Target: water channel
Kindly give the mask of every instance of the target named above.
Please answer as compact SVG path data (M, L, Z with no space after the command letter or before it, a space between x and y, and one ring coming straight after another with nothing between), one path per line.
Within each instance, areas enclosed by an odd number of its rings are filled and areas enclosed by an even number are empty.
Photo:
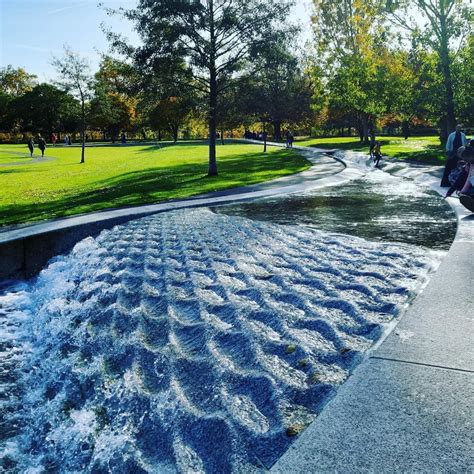
M373 169L364 177L341 186L216 208L173 211L136 220L78 243L69 255L55 257L35 280L5 285L0 291L1 356L1 466L9 472L257 472L269 468L303 429L311 423L365 354L423 286L454 238L457 223L451 210L429 187Z

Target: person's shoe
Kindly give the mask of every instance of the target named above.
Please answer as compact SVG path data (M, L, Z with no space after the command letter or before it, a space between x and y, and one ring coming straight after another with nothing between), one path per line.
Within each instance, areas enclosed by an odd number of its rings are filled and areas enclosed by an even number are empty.
M461 194L459 199L460 203L471 212L474 212L474 197L469 195L463 194Z

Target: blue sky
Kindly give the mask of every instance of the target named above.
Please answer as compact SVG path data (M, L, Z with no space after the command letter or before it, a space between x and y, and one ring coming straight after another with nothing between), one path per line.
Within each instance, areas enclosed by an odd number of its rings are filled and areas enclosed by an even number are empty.
M50 63L53 56L61 56L63 44L67 44L75 51L88 58L93 70L97 68L101 53L107 52L108 45L100 26L104 23L133 40L136 36L132 30L130 25L120 19L107 16L104 10L97 7L99 0L0 0L0 67L10 64L16 67L23 67L26 71L37 75L39 81L47 81L54 78L55 72ZM305 37L308 37L310 8L310 0L298 0L293 16L306 30ZM102 4L108 7L116 8L120 6L131 7L136 4L136 0L102 0Z

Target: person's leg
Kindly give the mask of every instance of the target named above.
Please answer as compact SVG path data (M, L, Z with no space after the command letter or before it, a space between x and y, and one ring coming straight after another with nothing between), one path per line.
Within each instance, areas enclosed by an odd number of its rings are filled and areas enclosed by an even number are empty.
M444 187L448 187L450 186L449 177L450 172L456 167L457 162L457 158L455 153L449 152L448 156L441 181L441 186Z

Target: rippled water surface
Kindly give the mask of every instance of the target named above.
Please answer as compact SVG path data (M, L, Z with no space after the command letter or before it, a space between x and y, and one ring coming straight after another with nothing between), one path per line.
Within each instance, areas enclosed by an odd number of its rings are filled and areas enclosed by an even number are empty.
M390 231L373 241L304 226L275 224L203 210L169 212L138 220L80 242L70 255L58 257L34 281L7 288L0 293L0 319L2 323L2 406L3 467L13 471L58 472L255 472L272 465L298 433L312 421L366 351L427 278L427 272L437 264L439 254L413 245L390 243ZM336 212L311 205L300 211L297 197L290 199L291 216L279 210L268 216L268 202L224 210L265 220L320 224ZM335 194L322 192L306 200L338 200ZM334 217L331 230L344 230ZM360 216L371 211L361 203Z
M302 194L295 194L270 198L254 202L225 206L214 208L215 212L241 216L274 223L310 225L322 230L359 236L367 239L390 242L400 242L440 249L448 249L454 238L456 230L456 218L450 207L437 193L415 181L390 175L381 171L372 171L365 177L338 187L326 188Z

